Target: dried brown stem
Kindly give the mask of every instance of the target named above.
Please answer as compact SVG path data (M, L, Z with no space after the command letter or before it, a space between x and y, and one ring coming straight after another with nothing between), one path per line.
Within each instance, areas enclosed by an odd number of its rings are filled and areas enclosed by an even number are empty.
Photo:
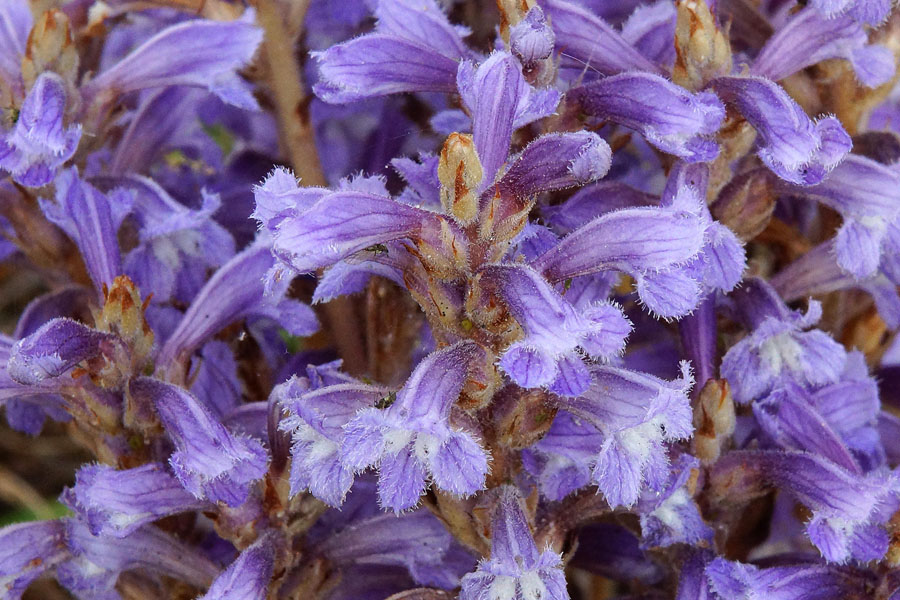
M54 517L53 509L41 495L30 485L14 472L0 465L0 499L12 503L17 504L31 511L37 519L42 520L49 519Z
M294 51L293 38L285 27L286 19L277 0L256 0L258 24L265 30L264 57L268 67L271 87L273 92L281 138L295 173L306 186L323 186L327 185L317 154L313 132L309 118L301 70ZM338 298L325 305L324 311L331 336L348 372L357 375L365 372L366 362L364 347L360 340L358 319L352 304L348 298ZM292 17L302 23L308 10L309 0L297 0L292 11Z

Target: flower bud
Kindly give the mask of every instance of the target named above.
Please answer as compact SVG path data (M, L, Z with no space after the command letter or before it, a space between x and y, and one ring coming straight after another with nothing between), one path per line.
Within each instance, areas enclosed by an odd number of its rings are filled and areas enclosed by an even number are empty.
M735 423L735 410L728 382L724 380L710 380L702 389L694 407L693 423L695 428L694 444L696 456L704 463L711 463L717 460L724 444L734 431Z
M131 360L132 374L138 374L149 358L154 344L154 334L144 316L147 301L142 303L140 293L133 281L124 274L116 277L111 288L105 291L105 304L95 319L98 330L115 334L127 344L131 351Z
M476 216L478 207L478 197L476 190L483 177L483 170L471 135L454 133L447 138L441 151L438 169L438 175L441 185L441 203L447 213L464 225L472 222Z
M705 0L682 0L678 2L676 30L675 34L676 60L673 71L672 80L679 85L692 90L698 90L704 87L705 83L716 76L728 75L732 68L732 59L729 41L717 26Z

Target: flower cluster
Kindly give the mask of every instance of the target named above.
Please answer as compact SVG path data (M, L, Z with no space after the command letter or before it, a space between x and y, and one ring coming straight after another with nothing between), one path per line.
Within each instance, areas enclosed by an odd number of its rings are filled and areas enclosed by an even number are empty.
M151 0L0 0L0 283L30 300L0 337L0 402L9 428L36 437L46 428L66 432L92 456L60 493L65 516L0 527L0 598L19 599L54 583L83 600L143 598L370 600L561 600L587 598L827 600L900 597L900 394L900 292L900 15L887 0L742 1L472 0Z

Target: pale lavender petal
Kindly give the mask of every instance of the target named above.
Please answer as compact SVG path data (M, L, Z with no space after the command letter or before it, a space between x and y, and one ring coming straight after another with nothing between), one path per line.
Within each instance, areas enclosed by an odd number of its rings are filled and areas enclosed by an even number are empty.
M194 511L204 506L185 490L180 483L159 464L150 463L133 469L117 470L109 466L97 464L83 467L77 472L75 486L64 493L65 503L84 520L94 535L103 535L121 538L127 536L142 526L161 518L182 512Z
M263 37L263 31L252 23L253 11L248 11L243 18L233 21L190 20L168 27L145 42L112 67L100 73L83 88L82 92L86 99L104 104L114 101L120 95L149 88L178 85L206 88L227 103L243 108L254 109L259 108L247 84L236 72L252 59Z

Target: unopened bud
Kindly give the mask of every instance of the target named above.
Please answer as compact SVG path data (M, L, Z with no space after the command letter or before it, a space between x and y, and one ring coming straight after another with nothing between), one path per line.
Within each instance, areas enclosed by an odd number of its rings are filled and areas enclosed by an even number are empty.
M694 409L693 422L695 429L694 443L696 456L705 464L715 462L718 458L724 445L733 433L735 425L735 411L729 385L726 380L709 380L701 390Z
M542 438L550 428L557 410L550 400L549 393L543 390L525 390L516 386L508 386L495 397L492 407L492 412L499 442L509 448L520 449L529 447Z
M688 89L695 90L702 89L710 79L729 74L732 69L732 58L729 41L718 27L705 0L679 0L677 8L677 17L675 37L676 58L672 78L674 82Z
M147 303L141 301L140 293L133 281L125 275L119 275L113 282L112 287L105 291L105 304L96 318L96 326L98 330L113 333L123 340L130 350L130 361L133 374L137 374L147 362L153 349L154 335L144 315Z
M453 133L447 138L441 151L438 169L438 175L441 185L441 201L445 211L463 225L470 223L476 218L478 207L477 188L483 177L483 170L471 135Z
M737 175L723 188L715 202L710 207L712 215L720 222L728 227L743 241L748 241L754 238L764 230L771 219L775 206L776 195L771 184L769 171L765 167Z
M30 89L40 74L46 71L52 71L60 75L67 83L68 88L75 90L75 81L78 75L79 56L72 39L68 17L62 11L50 10L43 13L36 22L29 35L22 64L22 75L26 89Z

